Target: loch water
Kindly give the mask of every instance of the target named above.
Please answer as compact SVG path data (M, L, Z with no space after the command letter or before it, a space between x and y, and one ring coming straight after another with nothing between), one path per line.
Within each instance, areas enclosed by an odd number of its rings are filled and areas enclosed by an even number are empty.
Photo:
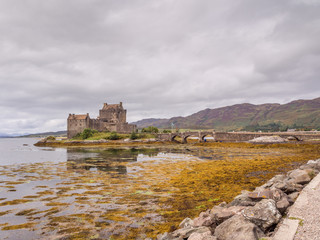
M129 239L145 239L175 228L183 218L194 216L203 210L235 195L245 186L250 187L259 183L259 176L264 176L272 166L267 166L264 171L257 171L262 162L271 157L278 159L296 157L294 150L278 149L246 149L219 147L213 149L185 147L174 148L77 148L73 147L65 148L37 147L32 145L39 139L29 138L2 138L0 142L0 239Z

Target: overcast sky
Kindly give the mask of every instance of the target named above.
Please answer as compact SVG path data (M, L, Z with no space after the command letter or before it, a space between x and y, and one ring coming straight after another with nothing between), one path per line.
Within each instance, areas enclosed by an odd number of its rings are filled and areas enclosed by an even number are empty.
M215 108L245 102L256 104L265 103L286 103L296 99L312 99L320 96L320 0L159 0L0 0L0 133L16 134L66 130L66 119L69 113L90 113L90 117L96 117L103 102L116 103L122 101L128 112L126 119L130 122L150 117L159 118L189 115L206 108Z

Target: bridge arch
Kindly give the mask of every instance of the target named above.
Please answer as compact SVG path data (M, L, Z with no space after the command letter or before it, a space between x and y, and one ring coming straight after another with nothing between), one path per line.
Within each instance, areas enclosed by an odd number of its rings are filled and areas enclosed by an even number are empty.
M207 136L208 137L212 137L214 141L215 137L215 133L213 132L201 132L199 135L199 140L202 142L204 142Z
M185 134L183 137L183 143L187 143L187 138L190 137L198 137L191 134Z
M170 138L172 139L169 139L173 142L178 142L180 141L176 140L176 137L180 137L182 136L178 133L179 134L171 134ZM183 137L182 140L183 142Z

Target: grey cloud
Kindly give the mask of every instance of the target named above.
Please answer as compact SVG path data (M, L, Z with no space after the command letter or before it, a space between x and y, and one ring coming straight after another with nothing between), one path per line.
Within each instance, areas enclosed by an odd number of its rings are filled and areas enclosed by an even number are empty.
M0 108L2 112L0 132L14 133L62 130L66 128L66 117L68 113L88 113L95 117L103 102L123 102L128 111L128 120L133 121L148 117L168 117L191 114L208 107L212 108L245 102L255 103L276 102L284 103L299 98L314 98L320 95L319 69L320 61L320 27L320 1L314 0L257 1L253 0L228 1L190 0L178 1L128 0L124 1L112 0L73 0L69 1L57 0L21 0L13 1L5 0L0 2L1 14L0 21Z

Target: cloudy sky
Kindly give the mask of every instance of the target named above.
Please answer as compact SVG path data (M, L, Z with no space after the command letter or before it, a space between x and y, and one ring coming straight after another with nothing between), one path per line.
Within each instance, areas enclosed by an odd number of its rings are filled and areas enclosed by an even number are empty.
M245 102L256 104L265 103L286 103L296 99L312 99L320 96L320 0L175 0L0 0L0 133L16 134L66 130L66 119L69 113L90 113L90 117L96 117L103 102L116 103L122 101L127 110L129 122L151 117L160 118L178 116L185 116L206 108L215 108Z

